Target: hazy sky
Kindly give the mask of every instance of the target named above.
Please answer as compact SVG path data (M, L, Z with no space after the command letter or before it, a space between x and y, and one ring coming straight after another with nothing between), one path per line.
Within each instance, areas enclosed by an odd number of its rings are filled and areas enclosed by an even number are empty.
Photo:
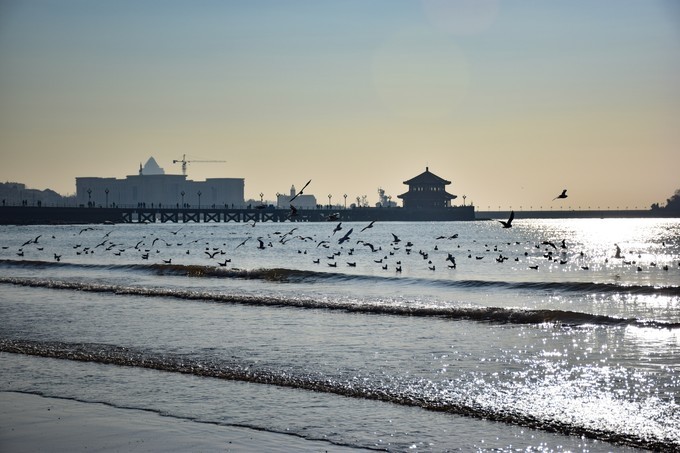
M223 160L227 163L189 163L188 178L244 177L246 197L270 199L312 179L308 191L323 203L366 195L375 203L379 186L394 198L408 188L402 183L426 169L453 182L447 189L481 208L646 207L655 202L664 203L680 186L680 2L646 0L550 1L520 0L247 0L237 1L53 0L0 0L0 181L19 181L33 188L51 188L63 194L74 193L76 176L126 177L152 155L167 173L182 173L172 159ZM550 201L566 187L570 197L564 201Z

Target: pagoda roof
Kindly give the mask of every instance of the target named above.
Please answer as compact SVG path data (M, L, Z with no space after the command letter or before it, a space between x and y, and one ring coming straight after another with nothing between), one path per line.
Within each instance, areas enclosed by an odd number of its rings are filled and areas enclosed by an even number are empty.
M414 184L441 184L446 185L451 184L451 181L446 180L434 174L429 171L429 167L426 167L426 170L422 173L409 180L403 182L403 184L411 185Z
M399 195L396 196L401 199L408 198L422 198L422 196L409 191ZM451 200L457 198L457 195L451 194L445 191L441 192L436 193L443 198L445 198Z

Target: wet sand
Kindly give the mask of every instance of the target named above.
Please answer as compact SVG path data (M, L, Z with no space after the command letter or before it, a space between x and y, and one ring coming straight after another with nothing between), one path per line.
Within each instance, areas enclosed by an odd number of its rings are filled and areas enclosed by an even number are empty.
M70 400L13 392L0 392L0 451L8 453L49 451L94 452L124 451L128 452L153 451L176 452L224 451L233 452L250 452L257 451L280 452L300 451L309 452L345 452L362 450L338 446L319 441L309 441L295 436L261 431L237 427L223 426L165 417L155 413L133 409L123 409L97 403L86 403Z

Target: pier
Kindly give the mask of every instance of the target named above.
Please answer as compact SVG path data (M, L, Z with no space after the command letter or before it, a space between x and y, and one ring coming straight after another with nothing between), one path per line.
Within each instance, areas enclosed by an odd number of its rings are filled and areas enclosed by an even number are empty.
M61 224L128 223L214 223L281 222L374 221L464 221L498 219L507 219L510 210L486 211L475 211L474 206L459 206L441 209L411 209L399 207L381 208L338 208L298 209L296 216L291 216L290 209L264 208L180 208L70 207L0 206L0 225ZM585 218L680 218L680 212L660 209L654 210L549 210L545 211L527 210L515 210L515 219Z
M291 210L271 207L261 208L196 208L96 207L49 207L27 206L1 206L0 211L0 224L14 224L18 225L37 224L79 224L102 223L183 223L278 222L369 221L438 221L475 220L475 212L473 206L438 209L409 209L396 207L384 208L361 208L345 209L336 207L312 209L298 209L295 216L291 216Z

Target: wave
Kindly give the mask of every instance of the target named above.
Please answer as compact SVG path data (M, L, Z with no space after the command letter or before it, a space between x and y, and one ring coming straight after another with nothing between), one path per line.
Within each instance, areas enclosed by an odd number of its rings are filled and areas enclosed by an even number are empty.
M464 280L422 279L412 277L363 275L335 272L280 268L239 269L200 265L162 264L129 264L115 265L67 263L27 260L23 261L9 260L0 260L0 266L13 267L24 267L40 269L52 267L113 270L146 272L161 276L176 276L264 280L285 283L312 283L320 281L335 281L358 282L364 281L418 283L465 289L499 289L550 292L576 292L586 294L601 294L620 293L638 295L655 295L680 297L680 286L656 286L593 282L553 281L540 281L536 282L522 281L481 280L469 279Z
M36 341L19 339L0 339L0 351L10 353L101 364L141 368L213 378L279 386L311 391L335 394L348 397L380 401L495 421L569 435L583 436L620 444L659 451L672 450L679 447L671 438L652 439L633 433L623 433L612 430L581 425L577 421L569 422L562 420L538 417L534 415L506 408L499 410L471 399L463 397L445 397L435 398L422 391L422 386L427 384L419 380L395 387L375 380L348 378L336 378L314 374L298 374L280 370L254 366L237 361L227 362L176 355L169 353L160 353L105 344Z
M498 307L469 307L429 306L422 304L369 302L326 300L277 296L256 296L210 292L91 283L76 281L51 280L24 278L0 277L0 284L10 284L19 286L123 295L146 297L169 297L182 300L240 304L255 306L274 306L294 308L336 310L355 313L400 316L433 317L458 320L504 324L556 324L566 326L626 326L674 329L680 328L680 323L624 318L563 310L502 308Z

